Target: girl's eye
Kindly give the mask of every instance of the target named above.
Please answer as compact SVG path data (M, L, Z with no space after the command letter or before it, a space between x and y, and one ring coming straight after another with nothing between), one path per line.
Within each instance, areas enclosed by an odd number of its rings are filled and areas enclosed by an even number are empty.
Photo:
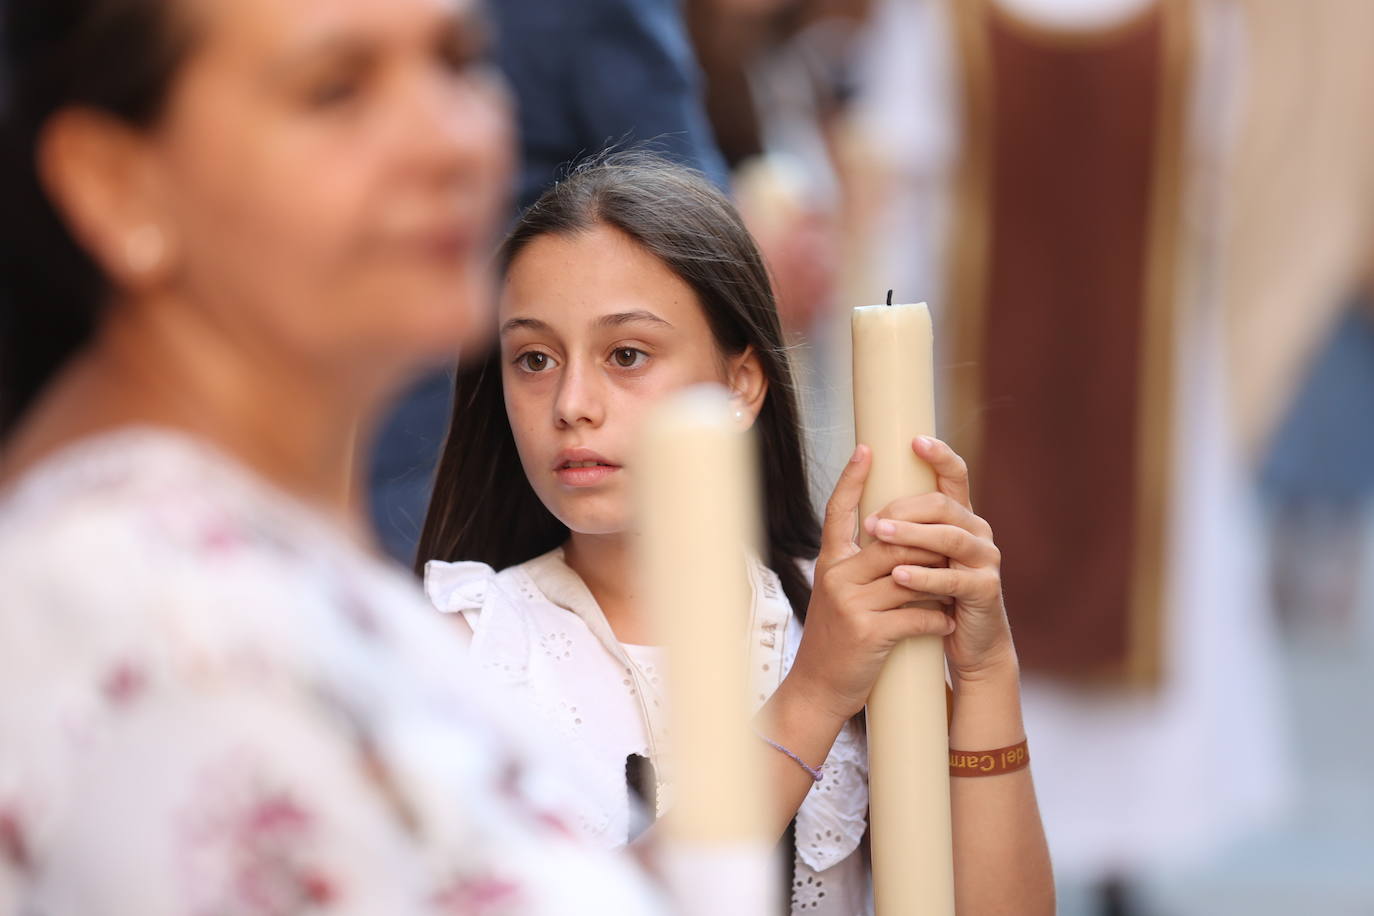
M542 372L550 366L552 361L548 354L537 351L530 351L516 357L516 364L526 371L533 373Z
M326 109L337 108L355 100L362 94L364 86L363 75L354 67L332 67L329 72L320 74L306 89L305 99L308 106L315 109Z
M612 354L612 359L617 366L624 369L639 368L647 358L647 354L637 348L627 347L615 348Z
M311 88L308 100L311 106L318 109L337 107L352 100L357 94L357 87L351 83L343 81L334 81Z

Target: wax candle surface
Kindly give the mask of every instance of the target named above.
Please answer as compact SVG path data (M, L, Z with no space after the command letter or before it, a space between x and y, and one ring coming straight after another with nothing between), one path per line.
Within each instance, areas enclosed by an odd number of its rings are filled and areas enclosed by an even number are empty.
M867 712L875 903L878 916L954 916L954 898L943 637L920 637L900 643L889 658L870 697ZM934 472L913 454L911 442L918 435L934 435L933 334L929 309L923 304L857 307L852 317L855 427L857 441L872 448L873 463L861 502L861 519L897 498L935 490Z
M659 641L665 650L668 760L665 772L673 787L663 825L669 876L681 912L714 916L775 912L777 879L768 853L773 843L766 837L766 813L770 798L764 780L763 745L751 728L746 636L751 597L746 563L759 531L755 460L751 435L738 424L724 389L708 386L688 389L659 406L646 422L633 470L637 492L639 583Z

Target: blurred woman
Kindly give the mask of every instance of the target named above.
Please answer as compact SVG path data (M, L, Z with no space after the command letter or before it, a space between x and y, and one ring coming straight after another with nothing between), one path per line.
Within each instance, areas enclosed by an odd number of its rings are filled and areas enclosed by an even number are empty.
M351 442L398 387L424 365L445 361L483 329L487 245L503 203L509 168L508 109L482 64L483 34L472 4L461 0L7 0L4 9L4 261L0 290L0 861L0 913L568 913L656 911L637 872L587 849L564 824L556 787L484 709L483 692L464 678L449 628L431 615L409 581L371 555L349 503Z

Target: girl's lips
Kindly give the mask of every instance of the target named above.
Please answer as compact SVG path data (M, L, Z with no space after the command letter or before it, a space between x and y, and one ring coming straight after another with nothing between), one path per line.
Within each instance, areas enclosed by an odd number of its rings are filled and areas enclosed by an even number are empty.
M619 467L604 464L587 467L561 467L556 469L555 473L559 481L566 486L577 487L589 487L600 483L612 474L618 471Z

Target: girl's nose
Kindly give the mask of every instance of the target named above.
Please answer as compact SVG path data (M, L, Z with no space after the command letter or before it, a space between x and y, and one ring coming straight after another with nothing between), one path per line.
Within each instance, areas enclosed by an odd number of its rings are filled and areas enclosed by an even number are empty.
M594 373L574 364L570 364L563 373L555 405L555 420L557 427L565 429L580 425L598 427L604 419L604 407Z

